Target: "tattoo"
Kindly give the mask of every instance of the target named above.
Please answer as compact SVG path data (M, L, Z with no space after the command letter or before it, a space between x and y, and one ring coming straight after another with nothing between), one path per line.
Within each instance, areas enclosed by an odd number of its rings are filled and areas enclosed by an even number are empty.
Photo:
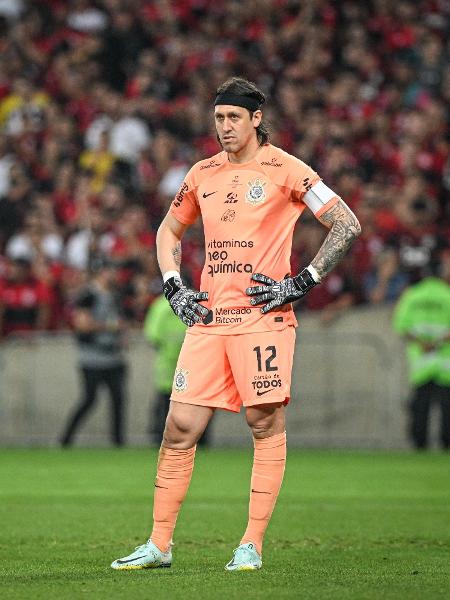
M361 227L357 218L345 203L340 199L334 206L325 212L319 217L319 221L330 230L315 258L311 261L311 265L315 268L321 278L328 274L343 258L356 238L361 232Z
M181 266L182 250L181 245L181 241L177 242L174 248L172 248L172 253L174 260L176 266L179 267Z

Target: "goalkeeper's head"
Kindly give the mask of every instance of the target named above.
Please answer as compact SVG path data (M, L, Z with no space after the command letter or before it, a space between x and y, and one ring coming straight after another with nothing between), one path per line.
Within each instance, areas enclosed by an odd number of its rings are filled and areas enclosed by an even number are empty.
M215 121L218 141L226 152L238 152L240 146L246 145L255 134L260 147L269 142L269 133L265 124L262 120L262 107L266 99L264 93L253 83L241 77L232 77L218 87L214 104L215 108Z

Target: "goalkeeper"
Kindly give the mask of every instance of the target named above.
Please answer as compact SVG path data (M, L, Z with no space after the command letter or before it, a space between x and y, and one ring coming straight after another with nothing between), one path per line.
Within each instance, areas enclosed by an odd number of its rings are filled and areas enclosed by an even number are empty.
M263 93L252 83L242 78L232 78L219 87L214 105L214 119L221 152L196 164L188 173L158 231L157 240L158 259L164 282L164 293L173 310L189 328L179 358L174 378L170 407L159 457L154 495L153 527L149 540L130 554L111 563L114 569L169 567L172 562L172 539L177 517L190 483L197 442L217 408L239 413L242 406L254 439L254 456L247 528L225 569L229 571L261 569L263 538L278 496L284 474L286 455L285 406L289 401L296 321L291 303L300 298L321 281L343 257L360 231L358 220L348 207L305 163L270 144L267 130L262 118ZM290 258L294 225L307 205L329 232L315 258L297 276L290 276ZM180 277L181 240L185 231L200 215L203 221L206 259L199 292L187 288Z

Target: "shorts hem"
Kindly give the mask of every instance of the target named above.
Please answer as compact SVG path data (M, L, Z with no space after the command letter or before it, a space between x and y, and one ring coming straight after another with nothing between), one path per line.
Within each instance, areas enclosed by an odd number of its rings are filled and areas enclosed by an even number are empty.
M284 405L288 404L290 400L290 396L276 397L272 396L269 398L260 398L256 400L243 403L244 407L248 407L267 404L276 403L280 403Z
M199 335L203 334L207 335L230 336L241 336L256 333L266 333L279 332L291 327L295 329L298 328L298 324L296 320L295 322L286 322L277 327L270 328L265 324L260 327L256 327L249 330L235 331L239 329L239 325L234 325L233 328L222 324L212 325L204 325L203 323L195 324L187 333L187 335Z
M200 406L204 406L210 408L226 410L235 413L239 413L242 405L230 407L230 404L222 403L218 402L213 405L210 401L204 400L200 400L184 399L171 395L170 399L171 401Z

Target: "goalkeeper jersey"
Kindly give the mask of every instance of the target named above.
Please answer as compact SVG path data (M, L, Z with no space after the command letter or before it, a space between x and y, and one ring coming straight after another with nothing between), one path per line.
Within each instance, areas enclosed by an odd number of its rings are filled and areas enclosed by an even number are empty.
M300 160L269 143L260 148L257 154L251 161L241 164L229 163L227 152L221 152L210 158L196 163L188 173L171 205L170 212L181 223L189 225L202 216L205 239L205 264L202 272L200 290L208 292L208 302L202 303L213 311L212 322L207 325L197 324L191 330L222 334L234 334L259 331L278 330L297 323L290 303L262 316L259 307L251 307L244 289L257 283L251 280L252 273L262 273L276 280L282 279L290 273L290 259L294 226L305 207L304 196L320 179L317 173ZM314 213L318 216L333 205L339 199L335 196Z

